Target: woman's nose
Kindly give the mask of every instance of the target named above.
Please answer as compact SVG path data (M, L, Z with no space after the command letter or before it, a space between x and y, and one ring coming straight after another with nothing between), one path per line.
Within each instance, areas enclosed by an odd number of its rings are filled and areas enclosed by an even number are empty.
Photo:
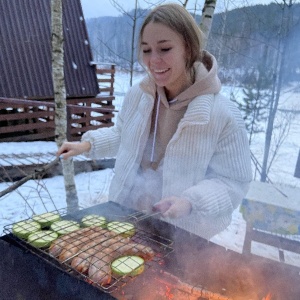
M160 60L161 58L162 57L158 54L160 53L154 52L151 53L150 61L152 62L156 62Z

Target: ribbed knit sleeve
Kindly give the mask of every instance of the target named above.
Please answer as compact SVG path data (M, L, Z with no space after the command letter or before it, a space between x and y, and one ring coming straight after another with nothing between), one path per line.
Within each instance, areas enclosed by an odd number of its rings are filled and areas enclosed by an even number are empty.
M184 119L179 125L178 130L168 146L165 158L164 171L164 192L163 197L175 196L186 199L192 204L191 214L185 217L176 219L168 219L168 222L208 239L223 230L230 224L232 213L238 206L247 192L252 178L249 144L244 123L239 111L230 100L219 95L211 96L207 95L194 100L191 104Z
M120 136L118 128L115 126L111 128L103 128L95 130L91 130L85 133L82 137L81 141L89 141L91 144L91 148L89 152L84 154L88 157L95 159L100 159L106 157L115 157L119 148Z
M119 149L123 124L126 117L127 111L130 106L128 103L130 101L132 90L130 90L126 95L124 99L122 107L120 111L117 116L116 124L112 127L106 128L108 127L101 128L94 130L87 131L82 137L81 141L89 141L91 144L91 148L89 152L85 153L86 156L95 159L100 159L106 157L115 157Z
M223 214L227 212L232 212L240 203L243 197L247 193L252 176L251 167L249 158L250 156L247 136L244 130L238 130L220 141L216 150L210 161L210 165L204 180L184 191L183 197L189 199L193 206L193 213L205 216L215 216Z

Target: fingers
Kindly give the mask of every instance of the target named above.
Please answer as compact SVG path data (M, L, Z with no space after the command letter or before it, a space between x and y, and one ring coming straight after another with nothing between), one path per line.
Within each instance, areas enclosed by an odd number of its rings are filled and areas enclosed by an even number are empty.
M166 217L174 219L175 218L180 218L186 216L190 214L192 209L191 203L187 200L182 198L174 197L170 197L165 199L164 199L154 205L153 208L154 211L159 211L161 212L163 217Z
M172 205L171 205L169 209L162 215L165 217L167 217L172 219L180 217L180 211L178 207L179 206L174 204Z
M62 145L58 150L56 154L58 156L64 159L67 159L71 157L72 156L76 155L76 153L74 151L75 144L68 142L66 142L62 144Z
M169 209L172 204L171 202L164 200L161 201L155 204L154 205L152 209L153 212L161 212L163 214Z
M61 156L63 159L67 159L71 157L72 156L78 155L83 153L86 152L90 151L91 147L91 143L86 141L78 143L79 142L64 142L57 152L57 156Z

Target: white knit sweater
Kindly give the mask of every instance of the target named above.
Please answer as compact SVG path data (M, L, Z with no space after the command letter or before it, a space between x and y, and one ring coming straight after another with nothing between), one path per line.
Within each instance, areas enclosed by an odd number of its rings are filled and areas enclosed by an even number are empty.
M164 159L163 170L162 196L181 196L189 200L192 205L192 213L186 217L167 221L188 231L208 239L227 227L230 223L233 210L237 207L248 190L249 184L252 178L249 147L244 123L238 110L232 102L220 94L209 94L196 97L188 106L186 113L180 122L177 130L167 147ZM129 194L136 176L149 135L154 99L153 87L149 86L149 90L145 91L137 84L129 90L125 98L115 126L110 128L103 128L85 133L82 140L89 140L93 146L87 156L94 158L112 157L116 155L115 174L110 187L109 199L124 205Z

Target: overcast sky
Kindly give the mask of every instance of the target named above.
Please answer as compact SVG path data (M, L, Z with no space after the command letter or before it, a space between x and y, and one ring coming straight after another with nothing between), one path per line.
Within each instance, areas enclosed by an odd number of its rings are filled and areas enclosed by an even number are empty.
M85 18L85 19L103 16L117 16L121 14L120 10L119 12L111 3L114 1L108 0L81 0L81 2ZM229 9L233 9L237 7L248 6L258 4L267 4L273 1L269 0L218 0L216 10L219 11L225 7L225 3L230 3ZM125 11L129 11L134 8L135 0L115 0ZM138 3L141 8L150 8L150 3L155 4L163 2L169 2L171 1L153 0L139 0ZM189 5L188 9L194 9L195 3L197 3L197 8L201 11L204 1L205 0L189 0ZM172 2L176 2L180 3L180 0Z

